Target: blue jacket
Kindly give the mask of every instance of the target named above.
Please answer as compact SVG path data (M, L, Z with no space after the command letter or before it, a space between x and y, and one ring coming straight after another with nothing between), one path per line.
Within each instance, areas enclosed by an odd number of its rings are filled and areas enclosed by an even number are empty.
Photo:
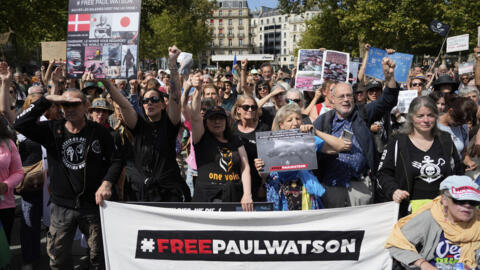
M368 168L375 173L378 156L375 150L375 145L373 137L370 131L370 127L375 121L379 121L385 114L389 114L393 107L397 104L398 100L399 86L398 85L394 88L385 87L383 93L379 99L365 105L355 105L354 109L350 117L352 124L352 129L362 149L366 159ZM318 117L313 124L316 129L326 133L331 134L332 122L336 112L335 108ZM323 177L321 162L328 158L335 159L337 155L329 155L321 153L318 159L319 176Z

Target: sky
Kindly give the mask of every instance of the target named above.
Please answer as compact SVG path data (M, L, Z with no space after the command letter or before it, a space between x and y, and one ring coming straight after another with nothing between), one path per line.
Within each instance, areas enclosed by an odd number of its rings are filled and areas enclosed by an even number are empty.
M258 8L261 6L271 7L273 8L277 7L278 3L278 1L276 0L248 0L248 5L250 9L250 10L254 10L257 6Z

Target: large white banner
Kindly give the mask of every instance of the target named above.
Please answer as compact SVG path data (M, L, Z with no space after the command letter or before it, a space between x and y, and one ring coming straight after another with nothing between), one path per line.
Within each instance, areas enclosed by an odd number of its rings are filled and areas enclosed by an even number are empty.
M396 221L398 214L398 204L392 202L366 206L306 211L264 212L206 212L164 208L111 202L105 202L105 206L101 208L102 229L106 264L107 269L192 269L196 270L211 269L273 269L278 270L289 269L391 269L391 259L388 252L384 249L384 244Z

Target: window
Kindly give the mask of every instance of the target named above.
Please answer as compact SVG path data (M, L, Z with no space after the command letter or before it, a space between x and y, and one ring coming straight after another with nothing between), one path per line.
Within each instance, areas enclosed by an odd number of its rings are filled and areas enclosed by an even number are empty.
M223 45L223 39L219 39L219 46L222 47Z
M228 35L232 35L233 34L232 29L229 29L228 31Z
M223 19L219 19L219 25L222 25L223 23Z
M262 27L260 27L260 31L262 31Z
M262 35L259 35L259 40L262 40Z
M286 62L287 60L286 59L288 58L284 57L284 61Z
M272 21L273 24L275 24L275 18L273 18Z
M284 47L283 52L284 55L287 54L286 49ZM283 60L286 61L286 60L287 59Z
M230 55L232 54L232 50L230 50L228 51Z
M241 50L239 50L238 54L241 55L243 51Z
M232 25L232 19L229 19L228 21L228 25Z
M287 46L286 43L286 42L285 40L283 45L286 46Z
M243 40L241 39L239 39L239 45L242 46L243 44Z
M214 41L213 39L211 42L211 47L214 47L215 46Z
M282 21L282 18L280 16L278 19L279 23L283 22Z
M214 23L214 19L210 19L210 24L213 25Z
M293 36L293 41L296 42L296 35Z
M215 55L215 51L213 50L211 50L210 55Z
M242 16L242 10L239 10L239 16Z
M222 34L223 32L223 28L219 28L219 34Z
M284 32L284 38L286 38L286 32Z
M218 12L219 16L222 16L222 10L219 10L219 14Z
M264 19L260 20L261 25L263 25L263 20Z
M239 19L239 25L243 25L243 19Z
M270 23L269 20L268 18L266 23L269 24Z
M293 31L297 31L297 25L295 23Z
M228 12L228 16L231 16L232 15L232 11L230 9Z
M232 39L229 39L228 42L228 46L231 47L232 45Z

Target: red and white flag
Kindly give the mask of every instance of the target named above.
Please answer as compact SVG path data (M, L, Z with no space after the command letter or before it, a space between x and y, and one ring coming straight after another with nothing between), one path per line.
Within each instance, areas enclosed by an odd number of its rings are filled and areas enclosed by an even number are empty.
M69 14L68 23L68 32L88 32L90 29L90 14Z
M139 14L137 13L113 13L111 14L112 18L112 31L116 32L117 31L138 31L139 23Z

